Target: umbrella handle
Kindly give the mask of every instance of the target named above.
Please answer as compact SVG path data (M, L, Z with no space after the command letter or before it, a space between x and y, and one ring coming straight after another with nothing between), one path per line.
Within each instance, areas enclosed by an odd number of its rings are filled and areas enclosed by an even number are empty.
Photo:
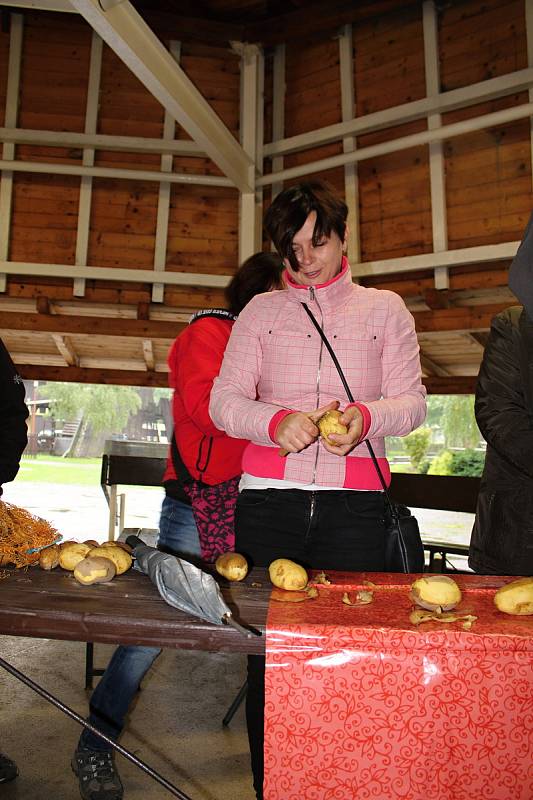
M144 541L135 535L131 534L133 535L129 535L126 539L126 544L127 544L133 549L138 546L140 545L144 545L145 543Z
M262 632L254 628L247 628L239 624L234 618L230 612L224 614L221 619L223 623L232 627L236 630L250 639L254 636L262 636Z

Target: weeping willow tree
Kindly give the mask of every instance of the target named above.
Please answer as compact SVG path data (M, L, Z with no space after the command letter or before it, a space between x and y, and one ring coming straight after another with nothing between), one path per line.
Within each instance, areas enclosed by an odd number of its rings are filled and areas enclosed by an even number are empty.
M481 435L475 419L474 406L474 395L448 395L444 396L428 396L428 414L427 423L438 426L442 430L445 447L454 447L475 448L479 443Z
M62 419L76 418L83 416L84 422L91 424L93 432L100 432L106 430L120 431L126 425L131 414L135 413L140 408L142 401L135 388L131 387L85 384L53 382L44 384L38 391L40 398L52 401L55 416Z

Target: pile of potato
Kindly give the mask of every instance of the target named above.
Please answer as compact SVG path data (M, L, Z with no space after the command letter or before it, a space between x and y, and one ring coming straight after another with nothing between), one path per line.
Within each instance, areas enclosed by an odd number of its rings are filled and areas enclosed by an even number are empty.
M109 541L99 545L93 540L81 543L68 541L58 545L52 545L41 552L38 565L45 570L51 570L58 566L73 573L75 579L80 583L86 585L107 582L128 570L132 564L131 548L120 542Z

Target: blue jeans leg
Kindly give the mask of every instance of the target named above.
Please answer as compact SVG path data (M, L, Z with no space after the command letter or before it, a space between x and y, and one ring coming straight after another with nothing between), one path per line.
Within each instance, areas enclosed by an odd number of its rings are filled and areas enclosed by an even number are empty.
M161 652L160 648L136 646L119 646L115 651L104 673L91 697L89 722L111 738L117 739L122 730L129 707L146 673ZM94 750L111 750L110 746L97 736L84 728L77 747Z
M201 554L199 537L191 506L171 497L166 495L162 504L157 545L162 550L177 555L181 555L185 558L190 557L199 558Z
M160 653L161 649L152 647L132 646L119 646L114 653L105 671L91 697L89 722L111 738L117 739L123 729L126 715L144 676ZM200 557L200 544L191 506L165 495L161 510L158 546L163 550L189 558ZM77 747L94 750L111 750L109 746L96 735L84 728Z

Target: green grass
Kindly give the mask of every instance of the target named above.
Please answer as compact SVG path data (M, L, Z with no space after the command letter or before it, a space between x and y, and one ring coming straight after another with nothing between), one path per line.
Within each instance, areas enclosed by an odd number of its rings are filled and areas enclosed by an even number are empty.
M101 458L61 458L42 454L34 458L23 458L17 478L17 482L30 482L78 485L100 485Z

